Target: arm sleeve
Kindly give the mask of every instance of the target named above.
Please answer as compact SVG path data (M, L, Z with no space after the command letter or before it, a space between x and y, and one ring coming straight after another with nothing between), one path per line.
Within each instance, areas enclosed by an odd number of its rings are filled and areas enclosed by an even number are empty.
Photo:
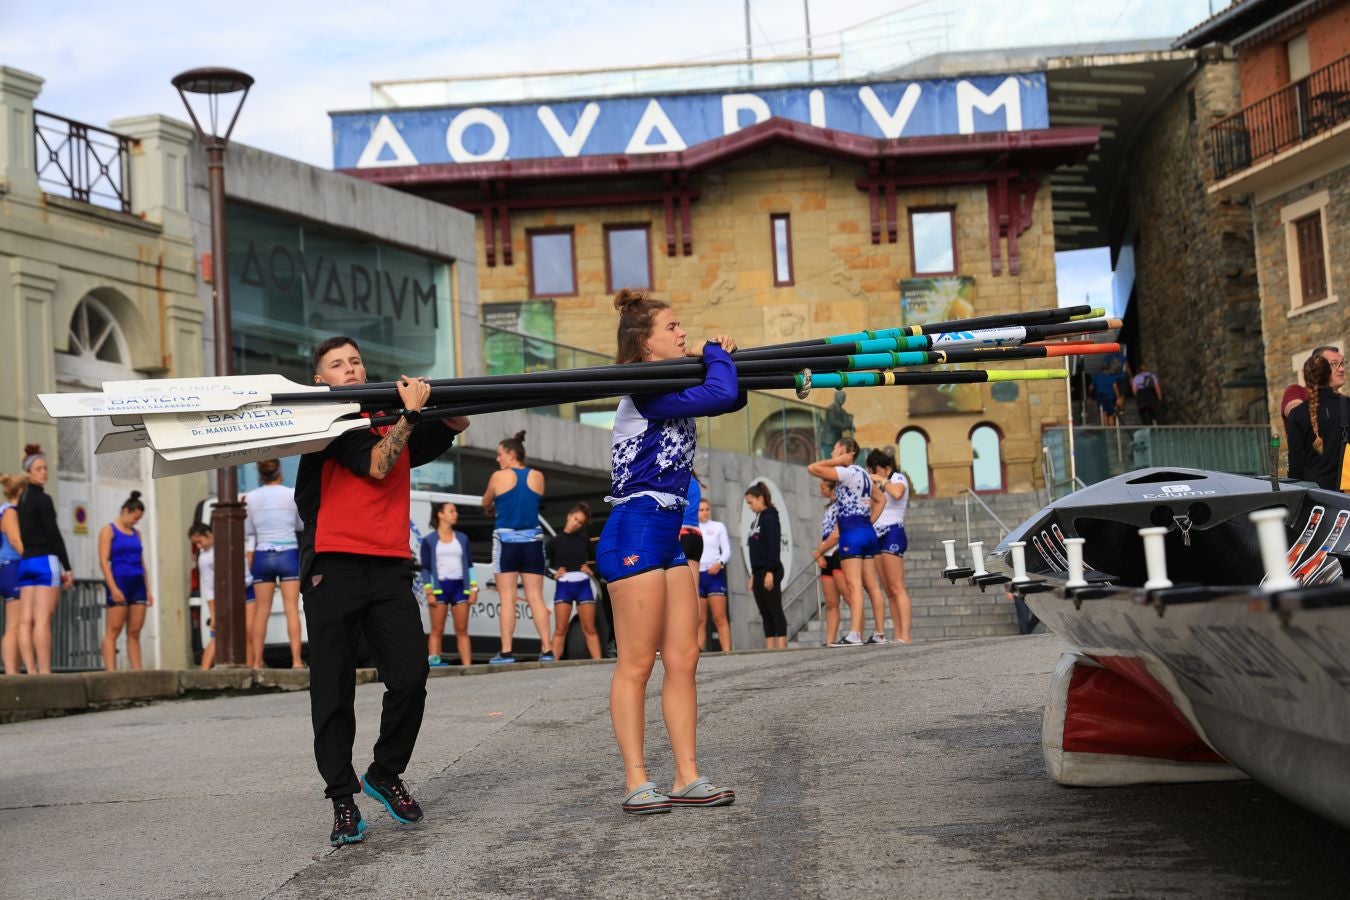
M322 456L332 459L358 476L366 477L370 475L371 456L374 448L382 437L370 428L360 431L350 432L337 438L322 452Z
M718 534L719 560L720 564L724 566L729 562L731 555L728 532L725 527L721 527Z
M1303 432L1303 420L1307 418L1307 404L1305 403L1291 412L1287 426L1288 450L1288 476L1300 480L1305 480L1305 466L1308 443Z
M772 515L765 517L761 524L761 539L764 551L775 561L781 561L781 526L778 512L775 508L771 508Z
M744 403L745 393L738 390L736 368L730 357L719 345L710 344L704 348L705 378L702 384L676 392L654 395L635 395L632 401L640 414L649 419L668 419L718 415L738 409Z
M433 552L429 539L430 535L421 539L419 552L421 572L421 585L426 586L434 584L432 577L432 570L434 561L432 557Z
M46 501L41 510L41 520L44 528L51 537L56 550L56 554L62 565L63 571L72 571L63 537L59 529L54 504L49 497L43 495Z
M247 494L240 498L244 505L245 511L244 532L247 537L251 537L256 541L257 534L256 525L256 520L252 514L247 502Z
M410 463L412 467L420 466L432 461L444 454L453 444L456 433L437 420L420 424L414 428L406 449L410 456Z
M557 557L559 537L556 535L549 539L545 546L545 551L548 564L554 568L558 567Z

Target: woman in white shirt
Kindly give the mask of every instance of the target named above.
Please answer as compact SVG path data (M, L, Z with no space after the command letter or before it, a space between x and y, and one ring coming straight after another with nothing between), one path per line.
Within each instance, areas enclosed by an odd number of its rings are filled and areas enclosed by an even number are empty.
M706 650L708 617L710 610L722 650L727 653L732 650L732 636L729 622L726 573L725 569L731 554L727 529L723 523L711 520L711 507L708 499L700 499L698 507L699 529L703 536L703 550L699 562L698 596L699 602L699 650Z
M904 520L909 498L909 483L905 475L896 469L896 461L890 453L882 450L872 450L867 456L867 467L874 486L872 503L873 527L878 539L879 551L876 559L889 601L895 640L905 644L910 643L911 603L904 581L904 554L907 548L907 538L904 527Z
M248 644L248 666L262 669L265 640L276 586L280 582L293 668L304 668L301 654L302 632L299 603L300 591L300 566L297 534L303 527L294 498L294 490L283 485L280 459L270 459L256 463L261 486L245 495L246 514L245 527L246 539L252 539L254 546L249 565L254 581L255 602L250 609Z

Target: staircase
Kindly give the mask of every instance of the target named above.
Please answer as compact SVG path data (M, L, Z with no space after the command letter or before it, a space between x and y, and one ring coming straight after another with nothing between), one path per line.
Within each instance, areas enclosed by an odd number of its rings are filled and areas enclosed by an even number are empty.
M906 524L909 548L905 555L906 583L912 602L912 637L914 641L1017 634L1013 607L998 587L982 593L962 580L953 585L940 575L946 564L941 540L956 539L958 565L970 565L966 533L966 498L916 499L907 511ZM1044 494L1006 494L980 497L1010 529L1043 508ZM992 551L1002 538L999 526L973 498L969 500L971 540L984 540L986 554ZM825 640L823 611L800 630L792 641L793 645L817 646ZM844 630L848 623L847 606L841 602ZM872 630L870 601L866 601L868 629ZM886 634L893 634L888 615Z

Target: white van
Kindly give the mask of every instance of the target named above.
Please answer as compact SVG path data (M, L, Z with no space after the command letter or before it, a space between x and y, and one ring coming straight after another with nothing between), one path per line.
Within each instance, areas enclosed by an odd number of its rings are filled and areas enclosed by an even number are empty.
M468 536L479 593L476 603L471 607L469 632L475 658L486 659L500 651L500 602L492 566L492 533L494 520L482 511L480 496L413 490L410 500L410 547L415 562L418 557L421 537L430 531L432 503L453 502L459 510L457 529ZM288 666L290 658L284 609L278 589L274 596L265 642L265 659L272 665ZM517 619L513 649L518 656L528 657L539 652L540 646L532 612L518 586ZM207 614L198 594L189 598L193 620L199 627L199 650L210 638ZM565 655L571 658L585 655L585 645L575 619ZM429 616L419 578L414 578L414 593L418 600L424 632L429 631ZM443 656L454 659L453 621L447 616L446 633L443 639ZM196 519L209 524L214 498L209 498L201 504ZM551 611L555 583L550 577L544 580L544 600ZM541 515L540 520L546 539L556 532ZM302 602L301 606L302 640L307 639ZM601 634L605 634L608 626L601 612ZM596 597L601 596L599 583L592 586Z

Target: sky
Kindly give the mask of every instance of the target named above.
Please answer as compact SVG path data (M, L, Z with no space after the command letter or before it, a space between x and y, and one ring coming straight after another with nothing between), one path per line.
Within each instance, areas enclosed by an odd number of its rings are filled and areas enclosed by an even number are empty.
M38 109L100 126L118 118L158 113L185 120L185 109L168 81L182 69L213 65L242 69L257 79L232 139L327 168L333 163L328 111L369 108L371 81L639 65L737 57L745 51L745 0L683 0L676 6L620 0L466 2L462 0L365 0L234 0L208 3L197 0L134 0L128 3L0 0L0 63L44 77ZM1175 36L1208 16L1221 0L786 0L751 0L751 30L757 56L803 51L807 3L817 52L839 46L840 32L889 13L885 27L900 30L918 53L941 41L958 50ZM876 24L856 34L877 34Z

